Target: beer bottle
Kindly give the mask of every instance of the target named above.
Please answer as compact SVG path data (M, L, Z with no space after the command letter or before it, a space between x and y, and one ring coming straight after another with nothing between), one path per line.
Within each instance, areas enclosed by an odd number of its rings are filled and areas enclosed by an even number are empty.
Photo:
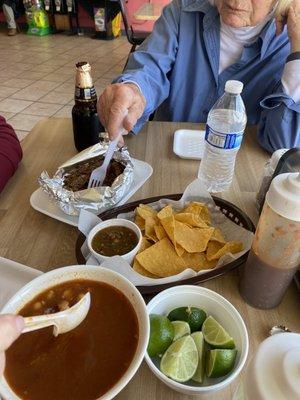
M99 120L97 112L97 97L94 85L93 84L91 74L91 66L86 62L80 62L76 64L75 102L75 104L72 110L73 129L75 146L78 151L81 151L99 142L99 133L105 131Z

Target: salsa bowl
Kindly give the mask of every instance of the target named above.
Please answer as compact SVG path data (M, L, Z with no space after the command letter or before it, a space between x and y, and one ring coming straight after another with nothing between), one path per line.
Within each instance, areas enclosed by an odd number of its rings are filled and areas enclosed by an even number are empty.
M147 313L146 306L142 297L138 291L128 280L117 273L104 268L84 265L74 265L53 270L38 277L30 282L18 291L7 303L1 311L1 314L17 314L26 306L42 294L54 290L56 286L68 283L75 284L79 282L91 282L95 285L105 285L121 295L125 301L131 308L136 317L138 334L135 345L130 362L124 368L124 373L106 392L90 400L109 400L114 398L131 380L138 369L144 357L147 348L149 337L149 319ZM5 373L0 380L0 395L6 400L22 400L8 381ZM94 363L93 355L87 359L80 359L81 365ZM85 348L86 343L76 349L75 356L79 353L81 347ZM120 335L122 334L122 328L115 325ZM105 333L106 326L103 322L101 328ZM69 333L73 332L78 335L75 331L80 328L80 326ZM30 334L22 334L20 338ZM94 304L96 304L96 297L94 297ZM111 348L115 345L111 342ZM88 313L86 320L90 317ZM34 332L37 333L46 329ZM40 338L37 336L37 343ZM79 378L82 372L79 371ZM120 362L123 361L121 355ZM92 296L92 305L93 303L93 294ZM46 370L43 374L47 374Z
M103 221L96 225L89 233L87 239L87 244L89 249L91 253L100 263L108 259L113 256L119 254L114 254L110 256L104 255L94 250L93 245L93 240L97 234L105 229L116 228L124 228L128 230L133 232L136 236L137 242L136 244L130 251L120 255L120 256L130 264L133 262L134 258L138 252L141 245L142 239L142 234L140 229L134 222L124 219L119 219L116 218ZM112 239L109 240L112 241Z

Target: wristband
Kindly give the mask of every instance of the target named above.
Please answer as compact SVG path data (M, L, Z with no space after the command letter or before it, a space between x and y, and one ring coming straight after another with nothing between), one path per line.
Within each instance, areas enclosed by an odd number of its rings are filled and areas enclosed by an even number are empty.
M300 50L299 52L295 52L291 54L288 56L286 61L287 63L291 61L298 60L300 60Z

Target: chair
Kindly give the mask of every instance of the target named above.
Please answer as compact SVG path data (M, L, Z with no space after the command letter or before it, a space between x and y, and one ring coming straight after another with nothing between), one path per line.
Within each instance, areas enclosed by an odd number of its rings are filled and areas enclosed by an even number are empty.
M134 31L132 26L129 23L129 18L126 7L126 0L118 0L119 5L121 10L122 17L127 38L128 42L133 45L132 46L125 64L124 68L125 70L128 60L130 54L135 51L136 47L143 43L144 40L149 36L151 32L140 31L136 32Z

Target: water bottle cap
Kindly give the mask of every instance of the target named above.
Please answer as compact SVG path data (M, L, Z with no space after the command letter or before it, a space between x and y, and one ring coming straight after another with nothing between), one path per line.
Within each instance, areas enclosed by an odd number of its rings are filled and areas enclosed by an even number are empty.
M271 184L268 192L266 196L266 200L269 206L278 214L284 217L293 221L300 221L300 173L296 172L297 173L288 173L277 175L273 180Z
M261 344L254 358L249 366L245 381L245 390L246 398L258 400L281 400L285 399L292 400L298 400L300 397L300 388L299 384L300 374L300 334L292 333L280 333L270 337Z
M225 90L227 93L236 94L241 94L244 86L242 82L235 80L230 80L226 82L225 86Z

